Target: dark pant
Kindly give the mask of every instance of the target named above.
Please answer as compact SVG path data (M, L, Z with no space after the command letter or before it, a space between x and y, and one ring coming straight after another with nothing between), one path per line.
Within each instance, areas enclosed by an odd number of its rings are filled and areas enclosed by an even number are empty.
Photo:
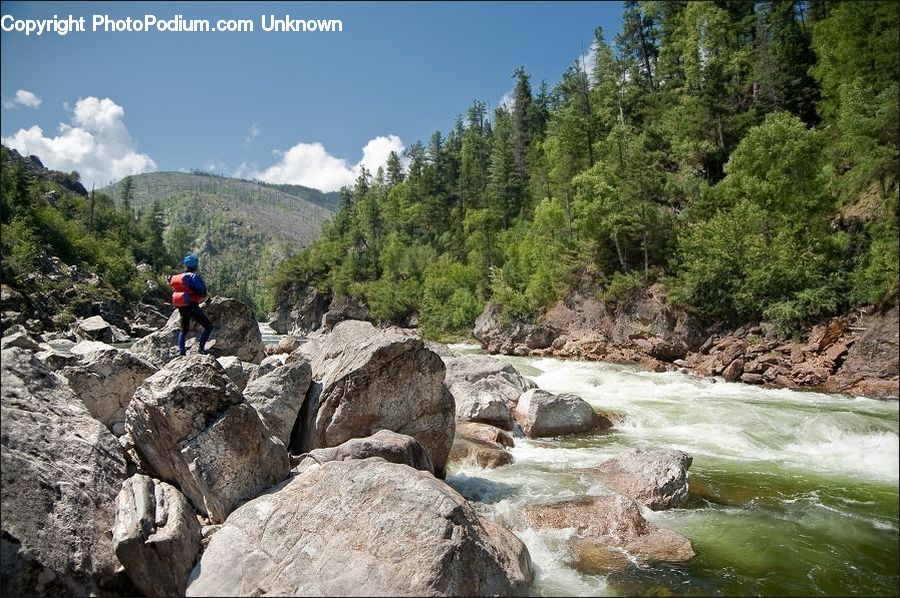
M190 325L191 320L197 321L204 329L199 338L199 348L200 352L205 352L205 345L209 338L213 329L213 325L197 304L178 308L181 320L181 330L178 339L179 352L184 355L186 351L185 344Z

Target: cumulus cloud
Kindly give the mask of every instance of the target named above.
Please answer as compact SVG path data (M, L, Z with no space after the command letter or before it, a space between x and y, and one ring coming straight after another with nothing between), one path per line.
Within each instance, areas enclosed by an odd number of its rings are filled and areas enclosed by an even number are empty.
M109 98L88 97L76 101L70 124L60 123L59 134L54 137L45 136L41 127L35 125L27 129L21 129L11 136L2 139L3 144L18 151L24 155L36 154L48 168L63 171L77 170L85 187L93 185L101 186L126 176L156 169L156 163L146 154L138 153L136 144L124 124L124 109Z
M499 106L508 111L512 110L514 108L515 100L515 89L510 89L501 97L498 103Z
M335 191L346 185L352 185L363 166L373 175L378 168L384 166L391 151L401 154L404 148L402 140L395 135L377 137L367 142L362 151L362 160L351 166L346 160L330 155L321 143L299 143L280 154L272 153L279 161L265 170L252 172L253 178L272 183L296 184L327 191Z
M19 105L35 109L39 107L42 101L40 97L29 91L19 89L13 98L2 102L3 107L8 109L17 107Z

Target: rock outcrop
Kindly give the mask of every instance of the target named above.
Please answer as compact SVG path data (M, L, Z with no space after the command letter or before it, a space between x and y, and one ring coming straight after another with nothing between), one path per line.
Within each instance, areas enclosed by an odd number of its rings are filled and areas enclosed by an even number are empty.
M161 480L174 484L190 499L196 509L214 522L222 522L235 506L285 478L289 470L288 454L283 444L274 437L251 405L246 402L215 359L209 355L193 355L174 361L143 382L126 410L126 427L146 472Z
M355 438L347 441L336 447L316 449L301 457L294 471L301 473L312 467L333 461L359 460L374 457L379 457L390 463L404 464L419 470L434 473L434 467L428 454L415 438L385 430L381 430L368 438Z
M514 416L527 437L540 437L582 433L612 427L612 422L607 418L595 412L591 406L578 396L571 394L561 394L557 395L538 389L532 389L522 394L517 403Z
M275 311L270 317L269 325L277 334L301 334L319 329L322 324L322 320L332 298L328 295L320 293L313 286L297 282L289 284L280 294L280 299Z
M50 371L28 351L13 347L2 352L2 392L0 424L2 441L0 456L2 519L3 590L6 595L65 594L80 595L99 594L116 584L116 571L119 565L107 533L114 524L116 494L126 476L126 466L115 437L99 422L92 418L81 401L77 399L62 378Z
M230 355L238 357L241 361L259 363L264 357L261 332L250 307L234 299L223 297L214 297L203 306L204 311L214 325L214 332L206 348L211 355L218 357ZM130 350L137 355L145 359L157 367L161 367L177 356L176 334L180 328L180 315L175 311L162 329L148 335L134 343ZM196 338L190 338L187 344L189 353L195 350Z
M104 343L93 341L82 341L70 349L70 353L80 358L77 363L64 367L60 372L68 381L71 388L84 403L91 415L103 423L117 436L124 434L125 410L135 391L144 380L157 371L156 367L126 350L118 349Z
M570 543L576 558L575 568L591 574L605 573L630 566L629 555L642 564L658 562L682 562L696 556L689 540L672 530L659 528L646 520L641 514L639 506L630 498L620 495L581 496L556 502L526 507L523 516L532 527L559 529L574 528L575 534Z
M116 554L136 587L147 596L182 596L185 592L188 578L200 552L200 526L193 510L185 497L174 487L164 482L137 474L125 481L117 498L117 511L113 536Z
M523 543L504 527L481 518L462 496L430 474L374 458L364 460L334 461L312 469L237 509L215 534L194 571L187 592L187 596L278 595L345 595L492 596L525 595L534 576L529 555Z
M641 449L628 449L615 457L608 459L595 468L590 469L605 483L620 492L631 497L654 510L663 510L680 506L687 500L690 491L688 469L692 463L692 457L681 451L662 449L645 450Z
M309 363L298 361L278 368L249 382L244 391L244 397L257 411L274 436L286 446L290 443L291 433L299 414L311 382L311 369Z
M544 349L550 347L558 335L557 330L551 326L537 325L514 321L507 322L503 318L503 309L501 305L494 303L487 303L481 315L476 320L473 334L479 341L484 349L491 353L518 354L526 354L530 350Z
M312 363L313 377L317 382L310 389L291 446L293 453L304 453L316 448L334 447L350 439L368 437L380 428L415 437L427 451L438 475L442 474L453 440L455 411L453 399L444 386L445 367L439 356L425 347L421 339L391 329L380 330L365 322L347 321L338 325L323 341Z

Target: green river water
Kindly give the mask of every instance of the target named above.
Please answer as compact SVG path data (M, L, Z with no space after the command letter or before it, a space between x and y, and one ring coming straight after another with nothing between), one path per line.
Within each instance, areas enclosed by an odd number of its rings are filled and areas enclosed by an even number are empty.
M517 438L513 464L504 468L451 467L447 482L470 500L482 514L508 525L527 545L537 570L532 594L544 596L577 595L643 596L648 595L882 596L900 594L900 499L898 495L898 419L898 403L826 394L776 390L699 379L676 373L648 373L624 366L552 359L506 358L546 391L576 393L597 409L622 413L626 419L610 433L532 441ZM573 569L567 547L570 531L529 529L518 516L524 505L582 494L604 494L612 491L577 469L595 465L629 447L673 447L692 454L691 498L683 508L643 514L656 525L677 530L692 541L697 557L678 565L637 566L606 575L585 575Z

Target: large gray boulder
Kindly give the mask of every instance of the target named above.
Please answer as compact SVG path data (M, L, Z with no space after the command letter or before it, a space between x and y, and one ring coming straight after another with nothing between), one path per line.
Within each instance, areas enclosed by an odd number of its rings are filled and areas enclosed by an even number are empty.
M292 438L291 448L294 453L305 453L315 448L334 447L352 438L365 438L381 428L414 437L427 451L438 475L442 474L453 441L455 412L453 399L444 386L445 367L439 356L425 347L421 339L393 330L379 330L366 322L346 321L339 324L321 343L321 349L312 361L313 378L319 382L310 390L296 437Z
M688 469L692 463L692 457L681 451L665 449L628 449L622 453L601 463L598 467L591 469L603 482L620 492L632 497L653 510L663 510L680 506L687 500L689 493Z
M246 362L259 363L264 357L262 338L258 324L250 307L235 299L224 297L215 297L204 304L203 310L214 326L212 338L206 348L211 355L218 357L233 355ZM179 312L175 310L163 328L135 342L129 350L158 367L162 366L179 355L176 342L176 334L180 328ZM196 338L190 338L187 344L188 352L196 351ZM203 330L195 322L193 325L199 329L191 333L198 335Z
M110 343L126 342L130 339L127 333L103 319L101 315L95 315L84 319L78 322L74 328L74 332L77 337L83 340L89 340Z
M281 487L251 501L236 510L214 536L193 573L187 596L291 595L488 596L525 595L534 575L526 546L503 526L481 518L462 496L429 473L373 458L364 460L332 461L295 477Z
M113 581L118 564L108 532L114 524L116 494L126 476L126 465L116 439L101 423L94 419L62 378L50 371L27 350L13 348L2 351L2 390L0 402L0 436L2 443L0 454L2 517L2 574L4 595L66 594L97 595Z
M208 515L213 522L222 522L236 505L286 477L290 467L286 447L270 431L250 404L246 402L213 356L193 355L171 363L146 380L136 392L126 411L126 427L146 472L161 480L174 484L186 495L201 514Z
M582 433L611 427L612 423L605 417L595 412L591 406L578 396L571 394L561 394L557 395L538 389L533 389L521 394L513 415L527 437L540 437Z
M466 355L442 357L446 367L446 385L454 397L457 419L464 421L476 421L490 424L509 429L513 422L512 412L519 397L523 392L536 387L534 383L518 373L512 365L499 359L487 356Z
M125 409L139 385L148 377L157 371L157 367L125 350L118 349L107 344L94 341L82 341L70 349L70 353L80 358L77 363L64 367L60 372L68 381L71 388L84 403L91 415L103 423L117 436L124 434Z
M354 438L336 447L316 449L301 458L294 471L301 473L312 467L331 461L358 460L373 457L379 457L389 462L407 465L416 469L433 473L434 467L428 454L415 438L386 430L381 430L368 438Z
M570 547L575 555L576 568L585 572L596 574L630 566L629 556L644 564L656 562L677 562L689 560L695 555L689 540L675 531L659 528L644 518L637 503L633 499L620 495L582 496L550 503L528 506L523 513L524 518L530 526L540 529L574 529L574 534L570 541Z
M201 530L194 511L185 497L173 486L140 474L136 474L124 482L117 498L117 511L113 536L116 554L136 587L146 596L184 596L188 578L200 551Z
M286 447L289 443L292 430L299 414L311 382L311 368L307 362L298 361L280 367L265 375L254 379L248 383L244 391L244 397L257 411L271 431Z

